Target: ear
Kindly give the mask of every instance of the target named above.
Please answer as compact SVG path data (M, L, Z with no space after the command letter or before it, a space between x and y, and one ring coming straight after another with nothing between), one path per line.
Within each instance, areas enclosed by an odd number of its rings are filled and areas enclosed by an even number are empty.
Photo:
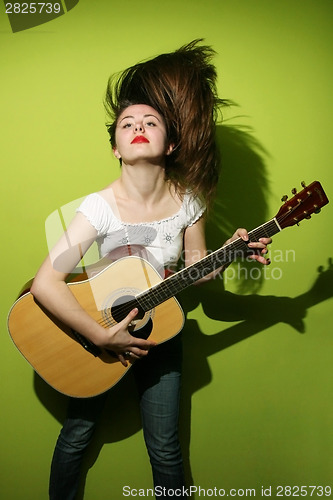
M118 151L116 146L115 145L112 149L115 157L119 160L121 159L121 155L120 155L119 151Z
M174 148L174 144L169 144L167 148L166 153L167 156L171 154L173 152Z

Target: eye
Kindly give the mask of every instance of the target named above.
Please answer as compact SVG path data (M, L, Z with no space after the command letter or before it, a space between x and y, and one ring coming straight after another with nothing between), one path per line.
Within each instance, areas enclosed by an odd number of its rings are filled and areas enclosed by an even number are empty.
M125 128L130 128L132 127L132 123L128 122L126 124L125 122L122 126L122 128L127 129Z
M150 121L146 123L146 126L151 127L155 127L156 125L156 123L152 121Z

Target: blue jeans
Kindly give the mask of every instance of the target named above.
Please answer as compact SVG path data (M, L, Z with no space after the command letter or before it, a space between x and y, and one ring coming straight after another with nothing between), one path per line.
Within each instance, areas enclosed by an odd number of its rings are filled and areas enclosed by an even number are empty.
M132 367L137 383L140 399L140 407L145 441L152 469L154 485L166 490L184 487L183 463L178 435L178 424L181 370L181 340L180 335L174 339L153 349L146 358L136 362ZM89 399L70 399L68 413L56 445L52 461L50 481L50 500L74 500L79 486L81 465L84 453L91 440L99 417L103 409L107 394Z

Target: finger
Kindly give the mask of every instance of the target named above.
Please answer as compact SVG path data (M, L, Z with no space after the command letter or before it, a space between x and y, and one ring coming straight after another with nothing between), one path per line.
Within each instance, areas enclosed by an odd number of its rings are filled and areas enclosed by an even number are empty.
M250 241L249 240L249 238L247 230L243 228L238 228L231 237L227 241L226 239L225 245L232 243L234 241L239 238L243 239L246 242Z
M264 265L269 265L271 262L271 260L264 257L260 255L256 254L251 254L253 255L249 256L251 259L255 260Z
M121 362L124 367L127 367L128 365L128 363L123 354L119 353L118 356L119 361Z
M137 337L134 336L129 333L130 338L129 341L129 347L134 348L136 348L140 350L147 351L151 348L155 346L156 346L156 342L149 340L144 339ZM131 350L132 352L132 349L128 349Z
M133 351L128 350L124 352L123 351L122 355L125 359L131 363L132 363L138 359L139 359L139 355L138 357Z
M244 228L238 228L235 234L236 234L237 237L239 237L245 241L249 241L249 236L247 230Z
M133 350L125 352L125 359L127 359L130 363L134 363L137 360L143 357L143 356L140 355L135 353L133 348ZM148 351L146 351L146 354L148 354Z
M141 358L145 356L149 353L149 349L140 349L139 347L133 346L127 351L129 356L137 358Z
M145 356L149 353L150 349L156 346L156 343L150 341L146 341L142 339L137 339L135 338L133 342L130 343L127 349L131 354L135 354L136 356L141 357Z
M272 243L272 239L270 238L261 238L257 241L253 241L249 240L245 241L247 242L249 247L259 248L263 248Z
M272 243L272 238L268 238L269 237L265 238L260 238L259 241L266 245L268 245Z
M268 251L267 247L264 243L258 242L250 242L249 241L248 246L251 249L255 249L259 251L260 250L264 250Z
M123 325L127 327L133 320L136 317L138 313L138 308L134 308L134 309L130 311L128 315L118 324Z
M129 348L125 351L118 354L118 356L120 360L125 362L126 363L125 367L126 366L128 361L131 363L147 355L149 351L150 350L142 350L138 348L134 347L130 347L132 348Z

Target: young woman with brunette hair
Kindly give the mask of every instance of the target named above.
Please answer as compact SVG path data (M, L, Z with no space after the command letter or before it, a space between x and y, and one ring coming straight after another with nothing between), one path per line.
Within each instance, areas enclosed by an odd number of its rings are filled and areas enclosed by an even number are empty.
M137 381L144 435L153 473L154 486L179 494L185 484L180 446L178 436L178 418L181 364L181 335L156 347L153 342L132 336L127 329L139 311L135 308L117 325L105 329L82 309L66 284L66 278L93 242L97 242L101 257L108 256L112 261L127 255L139 255L152 263L162 276L175 269L182 252L185 267L206 255L204 223L204 213L212 198L218 179L219 162L215 140L215 124L224 101L218 98L216 88L216 71L211 62L214 50L195 41L178 50L135 65L109 80L105 102L110 118L108 130L113 151L121 164L119 177L104 189L87 197L80 206L66 233L52 250L37 273L31 291L42 305L63 322L98 346L112 350L125 366L130 362ZM84 452L89 443L106 398L105 394L90 399L70 399L68 414L56 445L51 468L50 495L51 500L67 500L75 498L79 484L80 468ZM264 256L269 239L249 244L258 251L253 257L263 264L269 263ZM229 241L240 237L247 241L248 235L246 229L238 229Z

